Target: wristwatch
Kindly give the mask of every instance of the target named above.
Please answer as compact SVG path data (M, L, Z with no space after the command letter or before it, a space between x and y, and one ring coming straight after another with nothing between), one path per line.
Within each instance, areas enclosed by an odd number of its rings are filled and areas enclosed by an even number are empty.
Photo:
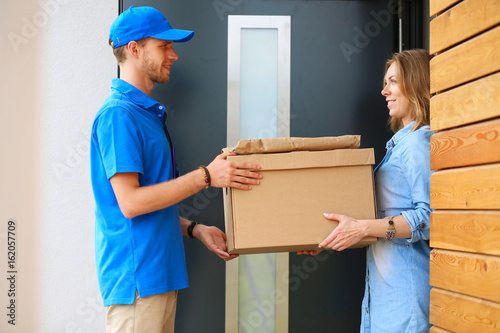
M197 222L193 221L192 221L190 225L189 225L187 230L188 236L188 237L192 239L194 238L193 234L193 230L196 225L197 225Z

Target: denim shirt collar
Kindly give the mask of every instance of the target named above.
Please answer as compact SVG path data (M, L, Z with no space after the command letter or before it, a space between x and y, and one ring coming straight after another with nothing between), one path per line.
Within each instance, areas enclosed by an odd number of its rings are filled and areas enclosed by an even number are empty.
M123 80L118 78L114 78L111 85L112 93L121 94L123 95L133 103L147 110L148 110L154 106L162 107L159 109L165 110L162 104L159 103L142 91L129 83Z
M391 139L386 143L386 149L389 150L391 149L404 139L411 131L413 127L415 122L413 121L408 124L402 129L395 133Z

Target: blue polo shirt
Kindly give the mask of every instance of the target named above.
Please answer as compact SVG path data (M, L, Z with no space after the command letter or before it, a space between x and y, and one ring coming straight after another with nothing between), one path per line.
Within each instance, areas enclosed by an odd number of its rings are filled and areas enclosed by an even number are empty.
M173 174L170 148L162 124L165 108L146 94L123 80L113 78L111 96L107 98L94 120L91 137L91 177L95 201L95 245L96 263L99 285L105 306L116 304L134 304L136 290L143 297L188 287L187 274L178 206L174 205L164 209L129 219L122 214L109 180L115 173L134 172L139 174L140 186L154 185L172 179Z

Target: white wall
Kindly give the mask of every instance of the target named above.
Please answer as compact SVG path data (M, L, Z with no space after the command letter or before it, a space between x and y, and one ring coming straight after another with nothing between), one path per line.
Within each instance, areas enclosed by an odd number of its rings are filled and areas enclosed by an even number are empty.
M109 27L118 12L118 0L71 1L67 0L32 0L14 1L0 0L0 73L2 77L0 93L0 332L104 332L104 309L99 295L94 262L94 206L89 173L89 135L93 117L110 91L110 81L116 74L116 63L107 42ZM7 265L8 220L15 220L16 260L13 274ZM16 326L8 324L9 303L15 301ZM15 297L9 297L10 282L6 278L14 274Z

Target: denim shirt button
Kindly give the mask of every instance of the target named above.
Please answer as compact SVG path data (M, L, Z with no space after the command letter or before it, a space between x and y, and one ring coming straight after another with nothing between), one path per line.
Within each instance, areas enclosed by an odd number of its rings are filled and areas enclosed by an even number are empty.
M408 248L410 248L410 245L408 244L405 246Z
M366 309L366 313L369 313L368 306Z
M425 228L425 223L422 223L418 226L422 229Z

